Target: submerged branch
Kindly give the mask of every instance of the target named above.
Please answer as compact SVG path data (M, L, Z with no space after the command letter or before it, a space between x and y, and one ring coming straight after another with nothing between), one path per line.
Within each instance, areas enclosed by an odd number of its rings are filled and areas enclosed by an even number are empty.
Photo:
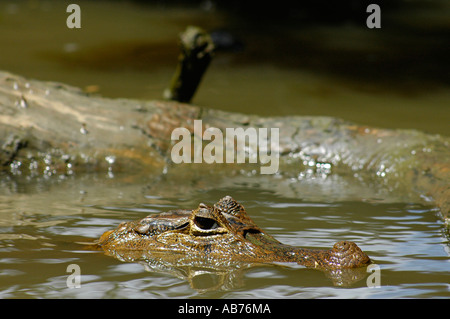
M177 67L171 83L170 87L165 90L164 94L164 98L175 101L189 103L194 95L199 84L212 58L214 50L214 44L209 34L200 28L193 26L189 26L184 33L180 34L180 49L181 51Z

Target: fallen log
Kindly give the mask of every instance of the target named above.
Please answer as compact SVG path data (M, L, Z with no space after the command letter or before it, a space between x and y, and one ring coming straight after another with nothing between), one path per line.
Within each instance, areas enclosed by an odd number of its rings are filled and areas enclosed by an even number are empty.
M143 174L158 174L174 166L170 154L175 142L170 139L174 128L185 127L196 138L200 138L194 130L194 120L202 120L202 130L200 135L208 128L214 127L224 131L228 128L279 128L279 143L272 145L280 155L279 169L277 175L286 178L325 170L324 174L338 174L383 185L389 190L417 194L425 200L432 200L440 210L444 218L448 218L450 207L450 138L437 135L430 135L413 130L392 130L362 126L336 118L296 116L263 118L256 116L225 112L176 102L114 99L88 95L79 89L58 83L31 80L6 72L0 72L0 170L12 173L19 171L25 174L68 174L112 169L116 171L133 172L139 171ZM255 170L255 164L204 164L200 167L223 169ZM258 147L250 141L246 153L247 158L254 156ZM177 169L185 165L188 170L195 164L180 164Z

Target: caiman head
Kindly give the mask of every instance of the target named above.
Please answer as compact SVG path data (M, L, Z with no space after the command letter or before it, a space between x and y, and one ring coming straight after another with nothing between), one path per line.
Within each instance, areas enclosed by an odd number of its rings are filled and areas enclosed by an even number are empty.
M120 224L117 229L104 233L98 241L98 245L111 254L117 255L118 250L121 256L126 252L150 252L160 254L169 254L171 259L191 257L196 260L201 259L212 261L221 260L228 260L248 262L296 262L311 268L330 269L354 268L367 265L370 261L369 257L355 244L351 242L337 242L331 250L314 250L295 247L283 244L260 229L250 218L243 207L229 196L225 196L212 207L204 204L199 204L198 208L193 210L176 210L148 216L140 220Z
M211 207L202 203L195 210L175 210L148 216L140 220L121 223L117 229L105 232L98 241L98 245L109 250L147 250L173 252L196 254L208 251L212 254L225 255L235 253L234 249L244 249L241 244L245 242L245 236L247 232L257 232L261 231L250 219L241 205L234 201L231 197L227 196Z

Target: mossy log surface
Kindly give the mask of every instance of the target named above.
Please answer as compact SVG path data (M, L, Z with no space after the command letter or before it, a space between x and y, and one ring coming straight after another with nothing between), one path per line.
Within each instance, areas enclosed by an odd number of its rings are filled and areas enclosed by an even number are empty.
M203 128L216 127L224 131L228 128L279 128L280 138L279 142L280 164L278 177L297 175L312 169L318 170L324 162L331 168L332 174L338 174L385 185L388 189L412 193L434 202L446 219L449 215L450 203L450 138L437 135L430 135L414 130L394 130L362 126L336 118L299 116L279 117L262 117L232 113L175 102L114 99L88 95L79 89L59 83L32 80L6 72L0 72L0 160L1 170L10 174L18 170L23 173L38 174L64 174L70 172L78 173L108 169L113 165L115 170L152 174L171 167L170 151L174 143L171 139L172 130L177 127L186 127L193 133L193 120L202 119ZM246 167L242 164L217 164L220 171ZM210 170L216 164L196 164ZM192 164L180 164L178 169L191 168ZM248 149L258 149L251 145Z

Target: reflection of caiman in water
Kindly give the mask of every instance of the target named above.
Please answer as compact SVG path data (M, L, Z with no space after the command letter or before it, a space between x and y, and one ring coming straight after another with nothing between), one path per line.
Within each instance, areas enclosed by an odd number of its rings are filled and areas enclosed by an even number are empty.
M164 268L189 266L196 267L223 268L241 263L294 262L307 267L325 270L334 278L336 273L341 274L351 269L367 266L372 260L353 242L343 241L336 243L330 250L308 249L290 246L280 242L260 229L250 218L242 205L233 200L230 196L226 196L212 207L202 204L195 210L176 210L148 216L140 220L120 224L117 229L105 232L98 241L98 245L110 255L124 261L131 261L144 260L154 264L159 260L159 264L171 265Z

